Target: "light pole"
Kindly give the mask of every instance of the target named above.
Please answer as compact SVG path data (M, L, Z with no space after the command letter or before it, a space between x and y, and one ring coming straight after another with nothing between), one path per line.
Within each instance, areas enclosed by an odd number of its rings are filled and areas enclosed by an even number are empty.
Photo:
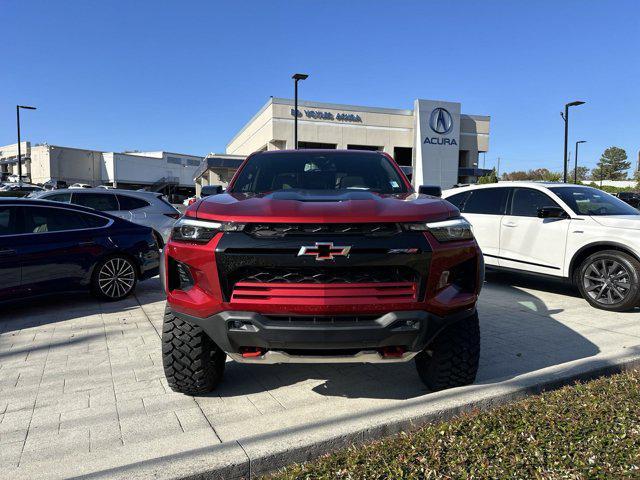
M580 141L576 141L575 151L575 155L574 176L574 184L578 184L578 175L577 171L578 165L578 150L579 144L584 143L587 141L581 140Z
M567 159L568 137L569 110L569 107L573 106L577 106L581 105L585 103L584 101L576 101L565 104L564 113L560 112L565 124L564 135L564 157L563 182L567 184L568 168Z
M22 173L21 152L21 146L20 123L20 109L36 110L36 107L28 106L16 105L17 123L17 130L18 152L18 186L20 187L22 184Z
M298 148L298 83L300 80L304 80L308 78L307 74L297 73L292 76L294 80L294 149L297 150Z

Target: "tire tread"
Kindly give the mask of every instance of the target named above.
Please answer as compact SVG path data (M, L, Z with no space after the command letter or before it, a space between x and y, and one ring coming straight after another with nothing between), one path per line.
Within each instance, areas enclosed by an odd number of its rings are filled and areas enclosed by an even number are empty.
M433 391L437 391L472 384L475 380L479 364L480 348L480 331L477 313L445 328L427 349L431 351L432 355L425 351L421 352L416 358L416 365L419 375L424 383Z
M174 391L194 395L210 392L215 388L222 378L224 370L226 355L209 337L199 326L176 317L168 307L166 307L163 321L162 344L162 351L164 371L170 388Z

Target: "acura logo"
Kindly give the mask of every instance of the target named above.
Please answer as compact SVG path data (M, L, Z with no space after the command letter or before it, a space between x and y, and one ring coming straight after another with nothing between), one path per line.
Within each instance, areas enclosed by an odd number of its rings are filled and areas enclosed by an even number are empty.
M441 107L436 107L432 112L430 116L429 123L431 129L435 132L443 135L448 133L452 130L453 126L453 121L452 116L449 111Z
M300 256L315 256L316 261L330 260L338 256L348 256L350 251L351 246L334 246L332 242L316 242L314 246L302 246L297 255Z

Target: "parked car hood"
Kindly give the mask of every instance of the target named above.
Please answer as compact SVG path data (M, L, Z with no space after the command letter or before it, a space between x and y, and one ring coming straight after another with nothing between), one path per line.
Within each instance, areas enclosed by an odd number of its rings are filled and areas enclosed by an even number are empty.
M185 215L205 219L251 223L261 221L271 222L324 223L373 222L413 222L442 220L459 215L459 211L451 204L439 198L411 193L396 195L382 195L367 191L334 191L289 190L260 194L227 193L207 197L189 207Z
M592 216L591 218L596 222L604 226L612 228L622 228L627 229L640 230L640 215L614 215L610 216Z

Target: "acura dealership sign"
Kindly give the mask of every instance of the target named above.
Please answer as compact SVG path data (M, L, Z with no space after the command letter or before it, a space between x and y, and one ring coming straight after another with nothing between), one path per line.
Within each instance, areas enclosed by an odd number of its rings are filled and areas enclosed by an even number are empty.
M453 127L453 120L451 115L447 109L439 107L433 110L430 116L429 125L433 131L439 134L446 134L450 132Z
M432 131L438 134L445 135L451 132L454 126L452 115L446 108L438 107L432 110L429 119L429 125ZM457 145L457 142L455 138L438 137L430 136L432 137L426 137L423 143L442 145Z
M415 133L416 144L415 148L414 185L434 184L439 185L443 188L449 188L458 182L460 127L460 103L423 100L416 100L414 110L416 118Z

